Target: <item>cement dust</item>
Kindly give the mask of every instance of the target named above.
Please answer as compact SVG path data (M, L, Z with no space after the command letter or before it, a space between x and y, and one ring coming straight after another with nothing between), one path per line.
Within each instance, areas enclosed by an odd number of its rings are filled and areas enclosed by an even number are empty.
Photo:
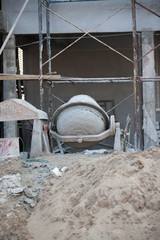
M36 240L78 240L147 240L160 240L160 149L153 147L143 152L125 153L114 152L108 155L96 155L92 156L76 155L67 155L68 161L68 171L63 174L62 177L53 178L49 184L46 192L42 193L40 201L28 221L28 229L31 236ZM67 161L64 163L67 165Z

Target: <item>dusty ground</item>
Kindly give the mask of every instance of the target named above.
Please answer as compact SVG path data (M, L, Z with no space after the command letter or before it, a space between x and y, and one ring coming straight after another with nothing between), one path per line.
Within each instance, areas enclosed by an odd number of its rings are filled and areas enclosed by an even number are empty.
M0 239L3 240L8 240L12 239L14 240L25 239L23 240L31 239L29 234L27 233L26 228L27 218L30 216L31 212L28 207L23 202L19 202L19 197L15 197L15 196L10 195L6 198L5 202L0 203ZM12 160L0 162L0 178L6 175L11 174L15 174L19 173L22 174L23 170L21 167L21 160L19 159L17 160Z
M63 240L75 240L79 239L92 240L160 240L160 149L156 148L152 148L144 152L126 153L115 153L104 155L93 155L87 156L80 154L43 156L38 159L43 160L47 160L48 162L43 161L37 162L25 162L20 159L0 162L0 179L6 175L13 175L19 173L21 177L21 182L24 190L16 196L9 194L3 199L0 191L0 239L6 240L10 239L17 240L21 239L48 240L52 239ZM60 168L65 166L69 167L67 171L63 173L61 177L55 177L51 172L54 167Z

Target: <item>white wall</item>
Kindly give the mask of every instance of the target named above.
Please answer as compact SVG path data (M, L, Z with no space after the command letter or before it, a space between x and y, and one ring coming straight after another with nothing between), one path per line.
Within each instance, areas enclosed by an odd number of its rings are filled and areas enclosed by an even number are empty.
M95 25L111 15L116 11L125 5L126 3L132 1L120 0L106 0L102 1L77 2L59 3L55 3L50 5L51 9L63 16L72 22L85 30L88 30L95 26ZM31 34L38 33L38 0L30 0L20 20L15 29L14 34ZM129 6L117 14L112 18L108 21L94 30L96 32L125 32L132 31L132 23L131 4ZM137 31L155 31L160 30L160 19L154 15L143 9L137 5ZM2 0L2 8L8 16L9 20L9 29L10 29L24 2L24 0ZM80 31L77 29L55 16L51 15L51 33L75 33ZM139 0L139 2L158 14L160 14L160 0ZM43 30L45 33L45 9L44 14L43 21L44 25Z

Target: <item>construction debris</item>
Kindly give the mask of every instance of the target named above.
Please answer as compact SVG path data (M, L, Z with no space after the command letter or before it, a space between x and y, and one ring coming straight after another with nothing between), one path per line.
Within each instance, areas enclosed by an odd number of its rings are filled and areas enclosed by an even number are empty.
M1 178L0 179L0 202L2 202L6 201L7 196L10 194L14 195L18 195L18 194L22 193L25 188L26 187L22 185L21 178L20 174L15 174L11 175L6 175Z

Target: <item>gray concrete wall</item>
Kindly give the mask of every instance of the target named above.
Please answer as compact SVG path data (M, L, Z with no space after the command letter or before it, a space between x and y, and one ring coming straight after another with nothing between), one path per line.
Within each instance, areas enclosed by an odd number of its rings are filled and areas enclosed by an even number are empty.
M52 72L56 71L63 76L78 77L111 77L132 76L132 63L125 59L121 56L99 43L93 39L87 39L82 39L66 51L61 54L52 61ZM126 33L122 34L118 33L116 34L103 34L97 35L99 39L108 44L126 56L132 59L132 33ZM27 73L34 74L39 73L39 59L38 61L39 48L38 44L34 45L23 47L24 53L24 71ZM75 40L71 38L75 35L65 35L66 39L59 39L51 40L52 46L52 56L54 55L71 43L71 42ZM21 44L29 42L35 41L35 39L32 40L29 36L24 36L26 37L21 38ZM46 50L46 44L44 41L43 60L44 63L47 59ZM48 72L47 65L43 68L43 73L45 74Z
M68 19L70 21L87 31L106 18L110 16L115 12L126 4L126 0L117 0L115 1L109 0L105 1L74 2L64 3L55 3L51 5L51 9ZM34 0L30 0L20 20L15 29L14 34L33 34L38 33L38 1ZM129 6L117 14L107 22L95 29L94 32L125 32L132 31L132 25L131 4ZM160 19L157 17L138 6L137 7L137 31L156 31L160 29ZM2 0L2 8L8 16L9 20L9 30L16 18L23 4L24 0ZM76 33L80 31L62 20L51 14L51 33ZM159 13L160 5L160 0L141 0L140 3L144 5L153 11ZM46 30L45 23L45 9L43 12L43 32L47 31Z

